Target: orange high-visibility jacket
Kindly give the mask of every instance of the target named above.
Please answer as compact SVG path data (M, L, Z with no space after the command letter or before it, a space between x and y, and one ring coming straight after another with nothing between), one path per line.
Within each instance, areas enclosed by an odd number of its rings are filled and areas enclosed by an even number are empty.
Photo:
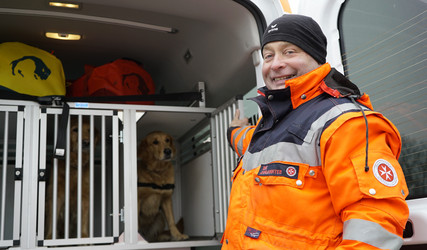
M288 88L279 90L260 89L260 95L254 98L263 114L256 126L233 127L228 130L229 143L241 158L234 173L226 228L222 239L223 249L381 249L399 249L403 241L402 237L409 213L405 199L408 194L406 182L398 159L401 148L401 141L399 133L393 124L378 112L374 112L367 95L360 96L358 88L328 64L324 64L316 70L294 79L287 81Z

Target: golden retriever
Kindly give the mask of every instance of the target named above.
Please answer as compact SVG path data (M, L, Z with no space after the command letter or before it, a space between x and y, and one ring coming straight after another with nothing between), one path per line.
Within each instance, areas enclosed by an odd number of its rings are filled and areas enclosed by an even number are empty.
M147 135L140 143L138 150L138 207L139 215L138 217L139 231L144 238L149 242L157 241L180 240L185 240L190 237L181 233L176 226L173 212L172 201L172 197L174 185L174 167L171 161L175 155L175 149L172 137L164 132L158 131L154 131ZM165 219L169 228L169 232L164 232L165 223Z
M92 145L93 149L99 140L99 132L94 128L94 143L90 139L90 123L88 117L83 117L81 134L82 138L81 147L81 182L82 186L81 197L81 237L89 237L89 221L90 169L89 165L90 155L90 149ZM70 143L69 158L70 160L69 175L69 230L70 237L77 237L77 206L78 184L78 135L79 131L78 124L78 120L76 116L71 116L70 123ZM66 173L66 169L65 160L58 160L57 171L57 191L56 228L56 238L64 237L65 197ZM53 218L52 210L54 177L52 168L47 187L46 206L46 235L46 239L52 239L52 222Z

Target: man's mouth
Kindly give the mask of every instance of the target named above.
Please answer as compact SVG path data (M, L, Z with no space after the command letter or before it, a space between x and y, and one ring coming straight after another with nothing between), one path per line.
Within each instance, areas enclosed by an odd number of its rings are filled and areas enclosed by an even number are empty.
M288 76L283 76L275 78L272 79L275 81L287 80L295 77L297 75L286 75Z

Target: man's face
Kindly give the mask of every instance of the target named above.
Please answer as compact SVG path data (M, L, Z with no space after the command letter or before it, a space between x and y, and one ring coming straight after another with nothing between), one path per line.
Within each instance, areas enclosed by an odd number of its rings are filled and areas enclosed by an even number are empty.
M264 60L262 70L263 78L266 86L269 90L282 89L286 87L285 82L290 79L303 75L319 67L321 65L307 53L297 46L288 42L280 41L274 41L276 42L271 42L265 45L263 51L263 58Z

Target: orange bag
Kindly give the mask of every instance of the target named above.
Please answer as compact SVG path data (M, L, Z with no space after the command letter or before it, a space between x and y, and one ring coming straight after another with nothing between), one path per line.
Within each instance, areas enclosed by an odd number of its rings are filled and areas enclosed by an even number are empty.
M147 95L155 94L155 86L149 73L142 68L139 64L134 61L125 59L118 59L110 63L97 67L85 65L85 74L67 87L67 97L74 97L105 96ZM132 102L126 101L126 103L141 104L154 104L154 101L146 101Z

